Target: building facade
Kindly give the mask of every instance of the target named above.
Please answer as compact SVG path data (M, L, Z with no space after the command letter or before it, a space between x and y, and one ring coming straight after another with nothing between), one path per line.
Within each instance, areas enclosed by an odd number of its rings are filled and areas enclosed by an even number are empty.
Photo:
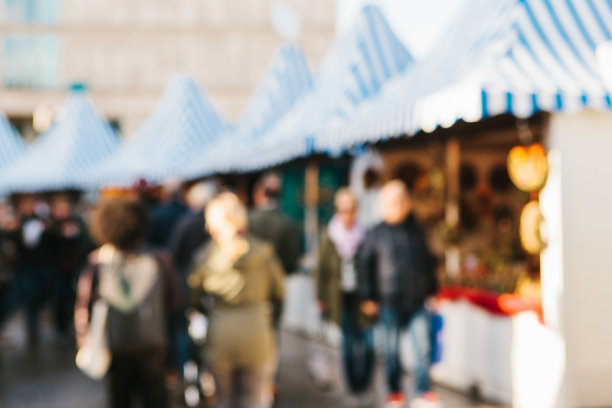
M95 103L105 116L115 123L125 137L132 136L159 98L169 79L176 73L187 73L195 77L221 113L229 120L236 119L265 71L276 49L284 40L274 28L270 18L270 8L275 0L0 0L0 108L27 138L33 137L35 130L32 125L32 117L43 117L42 124L60 105L70 85L76 82L86 84ZM335 2L330 0L286 0L288 4L300 18L301 30L298 41L303 47L311 65L317 67L333 39L335 28Z

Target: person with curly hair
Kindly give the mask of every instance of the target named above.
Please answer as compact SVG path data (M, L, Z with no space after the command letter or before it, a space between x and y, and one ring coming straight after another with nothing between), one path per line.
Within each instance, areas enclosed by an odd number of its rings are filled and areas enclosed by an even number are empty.
M125 198L115 198L103 201L94 212L91 223L92 234L102 246L90 256L89 265L79 279L77 304L75 310L75 327L79 346L83 344L88 332L90 311L93 303L100 300L108 306L107 325L108 346L113 357L107 376L109 391L110 406L114 408L131 407L136 396L145 407L168 407L168 398L164 380L167 343L166 316L176 308L177 302L175 276L170 257L161 252L149 253L144 247L149 221L146 206L139 199Z

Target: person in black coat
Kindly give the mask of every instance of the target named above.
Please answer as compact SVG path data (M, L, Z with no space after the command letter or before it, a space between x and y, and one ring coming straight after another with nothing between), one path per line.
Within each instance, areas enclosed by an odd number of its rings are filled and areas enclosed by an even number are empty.
M418 398L430 401L438 398L430 391L429 372L431 347L430 340L430 316L425 303L438 291L438 284L435 270L436 262L428 247L424 231L411 213L411 200L407 189L401 181L395 180L385 184L380 193L380 202L383 221L368 232L359 254L359 288L363 301L361 307L363 313L372 317L378 317L384 328L385 338L385 364L390 406L403 406L404 398L401 387L402 370L399 350L401 333L407 328L410 332L410 338L416 351L416 390Z
M301 232L299 226L282 212L279 201L281 194L281 178L274 173L267 173L259 179L254 188L253 199L255 207L249 214L249 231L255 236L261 239L272 243L284 269L285 273L289 275L297 271L299 267L299 259L302 254Z
M17 284L16 273L19 266L19 257L18 250L20 239L20 225L16 215L6 203L0 203L0 337L7 319L19 300L16 296L20 294L16 292Z
M59 195L54 198L51 208L51 218L49 230L51 236L54 255L52 291L54 295L53 300L56 328L61 336L65 337L72 325L73 311L76 298L76 285L79 273L86 264L88 254L96 248L91 239L85 222L82 217L75 212L72 204L67 196Z
M173 317L171 324L172 347L171 354L172 362L181 370L190 357L190 343L185 316L185 312L187 305L188 292L187 278L194 259L194 255L210 240L210 235L206 229L204 215L204 211L207 204L216 195L216 189L213 182L201 182L194 185L188 190L185 198L190 210L180 218L170 240L170 250L179 275L179 285L181 296L180 313Z
M159 248L168 249L173 232L180 218L189 211L188 207L183 201L180 184L173 181L168 181L164 187L165 200L157 206L152 209L151 214L151 222L147 239L147 243L150 248Z
M211 238L205 226L204 211L207 204L216 195L216 188L213 182L200 182L190 187L185 196L189 211L180 218L173 232L170 242L170 249L174 259L175 264L186 284L186 277L189 271L195 253L199 249Z

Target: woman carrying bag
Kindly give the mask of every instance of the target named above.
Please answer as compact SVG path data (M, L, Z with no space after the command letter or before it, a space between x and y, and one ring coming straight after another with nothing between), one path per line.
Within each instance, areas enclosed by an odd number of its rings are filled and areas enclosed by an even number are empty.
M114 408L130 408L138 398L146 408L168 408L168 397L165 385L165 367L167 346L166 325L168 314L176 310L177 300L176 278L170 259L166 254L145 252L144 245L148 223L147 208L140 200L128 198L114 198L101 203L94 213L92 224L92 233L104 245L90 256L90 263L79 279L75 318L75 325L79 350L76 361L83 372L94 378L107 377L110 406Z
M336 193L334 201L336 211L321 239L317 267L315 271L316 291L319 310L324 318L339 325L343 334L342 349L342 361L350 394L346 402L346 406L366 406L374 404L373 397L368 391L374 368L374 353L373 334L368 321L359 311L358 282L354 259L360 245L365 235L365 231L357 222L358 201L349 188L342 188Z

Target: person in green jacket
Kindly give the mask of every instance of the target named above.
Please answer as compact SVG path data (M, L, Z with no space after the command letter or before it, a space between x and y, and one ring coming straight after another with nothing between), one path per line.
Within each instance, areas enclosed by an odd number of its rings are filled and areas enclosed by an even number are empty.
M354 261L360 245L364 238L366 232L357 222L358 201L349 188L342 188L335 195L335 213L321 239L317 266L315 270L316 292L319 310L324 318L340 326L343 334L343 365L350 394L346 405L357 406L371 404L371 395L367 393L371 380L374 362L373 334L359 308L360 302L357 287L358 279Z
M271 368L276 366L276 347L273 325L274 317L270 310L279 311L284 295L284 280L283 271L272 246L246 233L247 213L237 196L231 193L223 193L213 200L206 209L206 223L212 239L196 256L188 281L191 307L201 309L205 296L213 299L207 313L209 322L207 339L204 348L204 358L214 377L216 385L217 408L231 407L257 408L266 406L267 389Z
M279 206L279 201L281 193L281 179L276 173L267 173L259 179L254 187L253 199L255 208L249 214L249 232L258 238L268 241L273 244L274 248L286 274L290 275L298 270L298 261L302 254L301 247L301 232L299 226L282 212Z

